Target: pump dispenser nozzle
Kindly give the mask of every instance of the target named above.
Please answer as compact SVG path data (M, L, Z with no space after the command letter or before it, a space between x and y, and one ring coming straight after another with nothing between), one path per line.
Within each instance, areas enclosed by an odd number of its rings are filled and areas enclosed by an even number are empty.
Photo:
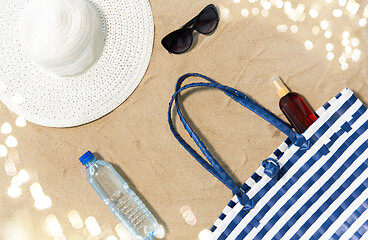
M270 79L270 83L271 81L275 87L277 91L277 93L281 99L285 95L290 92L290 90L286 87L282 81L279 76L276 75Z

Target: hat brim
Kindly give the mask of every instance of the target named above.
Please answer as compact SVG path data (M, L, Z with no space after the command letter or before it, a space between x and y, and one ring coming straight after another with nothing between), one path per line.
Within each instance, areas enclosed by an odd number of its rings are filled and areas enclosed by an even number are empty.
M151 57L154 37L154 28L152 12L148 0L111 0L107 1L101 0L90 1L96 8L102 20L105 37L105 45L101 56L95 64L84 73L77 76L62 78L46 72L33 63L29 57L24 53L18 39L18 22L21 11L29 0L13 0L11 1L1 1L0 18L2 23L0 27L0 100L13 112L36 124L52 127L71 127L81 125L95 120L107 114L116 108L128 98L138 86L146 71Z

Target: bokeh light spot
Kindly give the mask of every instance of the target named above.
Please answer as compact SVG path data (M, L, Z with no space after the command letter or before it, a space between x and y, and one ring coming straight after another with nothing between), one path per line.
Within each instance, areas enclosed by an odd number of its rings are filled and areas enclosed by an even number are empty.
M353 38L351 41L351 43L353 47L357 47L359 44L360 43L358 39L357 38Z
M298 27L296 25L292 25L290 28L290 29L292 33L296 33L298 31Z
M286 26L288 25L283 24L282 25L278 25L277 27L277 31L281 33L282 32L286 32L288 27Z
M220 10L220 12L221 18L225 19L228 18L228 17L230 13L229 9L225 7L222 7Z
M318 11L317 10L312 8L312 9L309 10L309 14L311 17L312 18L317 18L318 16Z
M330 39L332 36L332 32L330 31L326 31L325 30L324 35L326 39Z
M269 13L267 9L264 9L261 11L261 15L264 17L268 17Z
M342 41L342 45L345 47L349 45L350 43L351 42L347 39L345 37Z
M329 22L326 20L322 20L320 23L320 25L321 29L326 30L329 26Z
M244 9L241 10L241 13L243 17L245 17L249 16L249 11L248 10L244 8Z
M327 54L327 58L329 61L333 60L334 56L335 55L331 52L328 52Z
M367 19L363 18L361 18L358 23L360 27L364 27L367 23Z
M18 175L22 182L23 183L27 182L29 179L29 173L25 170L23 169L19 171Z
M7 194L8 192L8 195L12 198L16 198L20 196L21 194L21 190L19 186L17 185L11 185L8 189Z
M105 239L108 240L118 240L115 236L111 235L112 236L109 236Z
M347 0L339 0L338 3L341 7L344 7L346 4Z
M352 53L352 47L350 46L346 46L345 48L345 52L348 53Z
M97 236L101 234L101 229L96 219L92 216L88 217L85 221L85 224L89 232L92 236Z
M340 9L334 9L333 12L333 16L337 18L342 17L343 13L344 12Z
M132 237L132 236L128 230L124 227L122 223L118 223L115 227L115 230L120 239L131 239Z
M7 137L5 141L6 146L12 148L12 147L16 147L18 145L18 141L17 140L14 136L11 135Z
M344 71L348 69L349 66L348 63L344 62L346 63L344 63L341 65L341 69Z
M198 236L199 240L214 240L214 236L213 238L212 233L211 231L207 229L202 229L204 230L201 230Z
M8 148L7 150L6 146L1 144L0 147L0 157L6 157L8 153Z
M18 186L22 185L23 181L22 180L19 176L20 175L15 175L17 176L13 176L11 181L12 185L14 185Z
M361 55L361 51L358 49L354 49L352 53L352 60L356 62L357 61L359 60Z
M21 127L25 127L27 124L27 122L24 117L20 116L18 116L15 123L16 123L16 126Z
M9 160L6 160L4 164L5 170L7 174L7 175L11 176L15 176L17 174L17 170L13 161L8 159Z
M35 201L37 201L39 199L43 198L45 196L43 190L41 186L38 182L34 182L30 187L30 190L31 194Z
M52 214L48 215L45 221L45 229L48 235L52 237L62 236L63 235L63 231L59 222L56 216Z
M51 198L47 196L44 196L40 198L36 200L35 199L34 206L39 210L43 210L51 207L52 206L52 202Z
M78 212L79 211L73 210L69 212L68 215L69 220L72 226L77 229L81 229L84 225L82 220Z
M334 46L332 45L334 44L328 43L326 45L326 51L332 52L330 51L332 51Z
M348 39L350 37L350 33L348 31L344 31L342 34L342 37L346 39Z
M10 134L12 131L12 125L11 127L10 123L6 122L2 124L1 129L2 130L0 130L2 134Z
M253 15L258 15L259 13L259 9L258 8L254 8L251 10Z
M312 29L312 34L315 35L319 35L317 34L321 31L320 30L319 26L314 26Z
M306 40L308 41L305 41L304 45L307 50L312 50L313 48L313 44L310 40Z
M261 4L264 9L269 10L271 7L271 3L268 1L262 1L264 2L260 1L263 2Z
M275 4L277 8L282 8L283 6L283 1L281 0L277 0Z

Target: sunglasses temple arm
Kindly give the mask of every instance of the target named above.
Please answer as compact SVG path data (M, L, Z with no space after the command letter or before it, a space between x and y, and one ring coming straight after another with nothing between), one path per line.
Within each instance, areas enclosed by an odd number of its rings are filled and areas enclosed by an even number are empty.
M182 25L181 29L186 28L187 28L193 24L197 17L198 16L195 17L183 26Z

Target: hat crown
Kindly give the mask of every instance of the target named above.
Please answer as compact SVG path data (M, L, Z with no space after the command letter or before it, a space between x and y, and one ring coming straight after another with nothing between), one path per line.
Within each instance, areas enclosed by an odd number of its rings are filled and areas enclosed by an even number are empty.
M83 73L91 67L101 55L103 49L104 43L102 28L100 20L96 10L85 0L31 0L23 10L19 23L19 39L22 46L27 55L38 65L45 70L56 74L62 77L73 76Z

